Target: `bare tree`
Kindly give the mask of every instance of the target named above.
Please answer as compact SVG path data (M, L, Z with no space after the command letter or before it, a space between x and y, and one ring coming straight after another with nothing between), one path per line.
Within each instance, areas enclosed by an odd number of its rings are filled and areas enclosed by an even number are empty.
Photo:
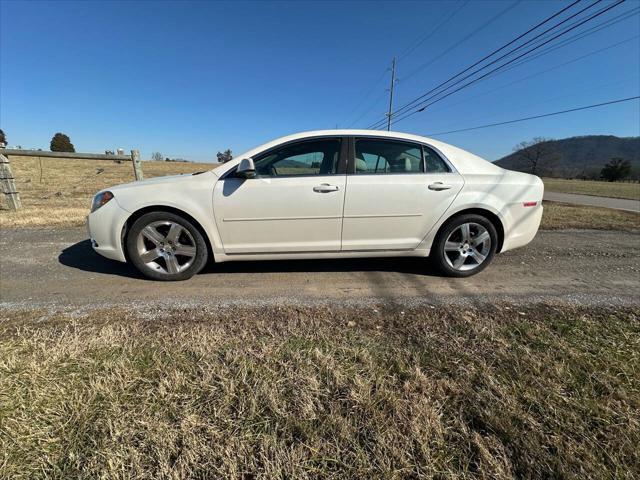
M164 157L162 153L160 152L153 152L151 156L151 159L154 161L163 161L164 159Z
M514 151L522 163L524 163L529 173L536 175L548 174L552 172L553 167L557 164L561 157L552 144L552 140L540 137L537 137L530 141L525 141L521 142L514 147Z

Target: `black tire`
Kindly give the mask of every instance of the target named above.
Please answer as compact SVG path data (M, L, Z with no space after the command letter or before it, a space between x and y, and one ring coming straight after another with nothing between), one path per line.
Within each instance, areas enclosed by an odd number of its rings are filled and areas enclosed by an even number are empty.
M177 281L189 279L200 271L206 265L208 257L208 250L206 242L201 232L190 221L179 215L172 213L159 211L145 214L135 221L127 233L125 245L129 261L146 277L154 280L167 281ZM167 232L161 246L140 233L149 226L162 237L163 231ZM152 260L150 264L141 259L141 247L148 255L158 253L157 260ZM174 241L168 241L170 228L176 228L179 237ZM176 224L184 230L172 226ZM185 256L178 253L185 251Z
M463 214L454 217L449 220L442 226L433 243L431 250L430 257L435 267L442 273L447 276L454 277L468 277L477 274L486 268L491 262L495 254L498 242L498 235L495 227L492 222L482 215L474 214ZM473 258L464 261L463 268L469 268L465 270L456 269L450 263L452 256L456 255L454 250L454 254L449 253L449 261L447 261L447 254L445 251L445 244L450 235L458 230L464 224L478 225L484 228L489 235L490 239L490 247L483 245L485 253L483 262L473 266L478 261ZM460 255L462 251L469 252L470 257L474 257L474 252L479 253L472 245L471 249L464 250L464 245L472 242L466 242L460 239L461 245L461 252L456 254ZM472 227L478 231L482 230L477 227Z

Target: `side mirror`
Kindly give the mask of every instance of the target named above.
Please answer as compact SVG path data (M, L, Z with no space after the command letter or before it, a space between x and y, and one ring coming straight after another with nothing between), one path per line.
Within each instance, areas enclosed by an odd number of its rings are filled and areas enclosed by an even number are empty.
M246 158L241 160L236 171L236 176L242 178L254 178L256 175L255 170L255 166L252 158Z

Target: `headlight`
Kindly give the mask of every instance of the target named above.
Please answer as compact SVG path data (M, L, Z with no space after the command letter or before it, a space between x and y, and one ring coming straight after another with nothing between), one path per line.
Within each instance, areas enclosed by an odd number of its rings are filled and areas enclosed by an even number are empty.
M94 198L91 207L91 212L95 211L110 201L114 196L111 191L106 191L98 193Z

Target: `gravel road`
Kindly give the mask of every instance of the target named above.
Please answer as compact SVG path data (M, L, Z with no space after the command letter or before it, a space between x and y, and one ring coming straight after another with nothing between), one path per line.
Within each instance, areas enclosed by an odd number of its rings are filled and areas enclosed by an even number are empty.
M563 193L548 191L545 190L544 195L544 200L550 201L589 206L603 207L634 212L640 212L640 201L636 200L612 198L578 194Z
M158 305L239 304L304 304L309 303L390 305L435 304L479 304L498 301L507 301L525 303L550 300L588 304L640 304L640 234L604 231L541 231L529 247L498 255L492 265L482 273L468 279L451 279L438 276L426 261L418 259L379 259L253 262L241 262L212 265L199 275L186 282L174 283L153 282L140 278L132 267L102 258L93 252L83 228L53 230L6 229L0 233L0 306L15 308L46 306Z

